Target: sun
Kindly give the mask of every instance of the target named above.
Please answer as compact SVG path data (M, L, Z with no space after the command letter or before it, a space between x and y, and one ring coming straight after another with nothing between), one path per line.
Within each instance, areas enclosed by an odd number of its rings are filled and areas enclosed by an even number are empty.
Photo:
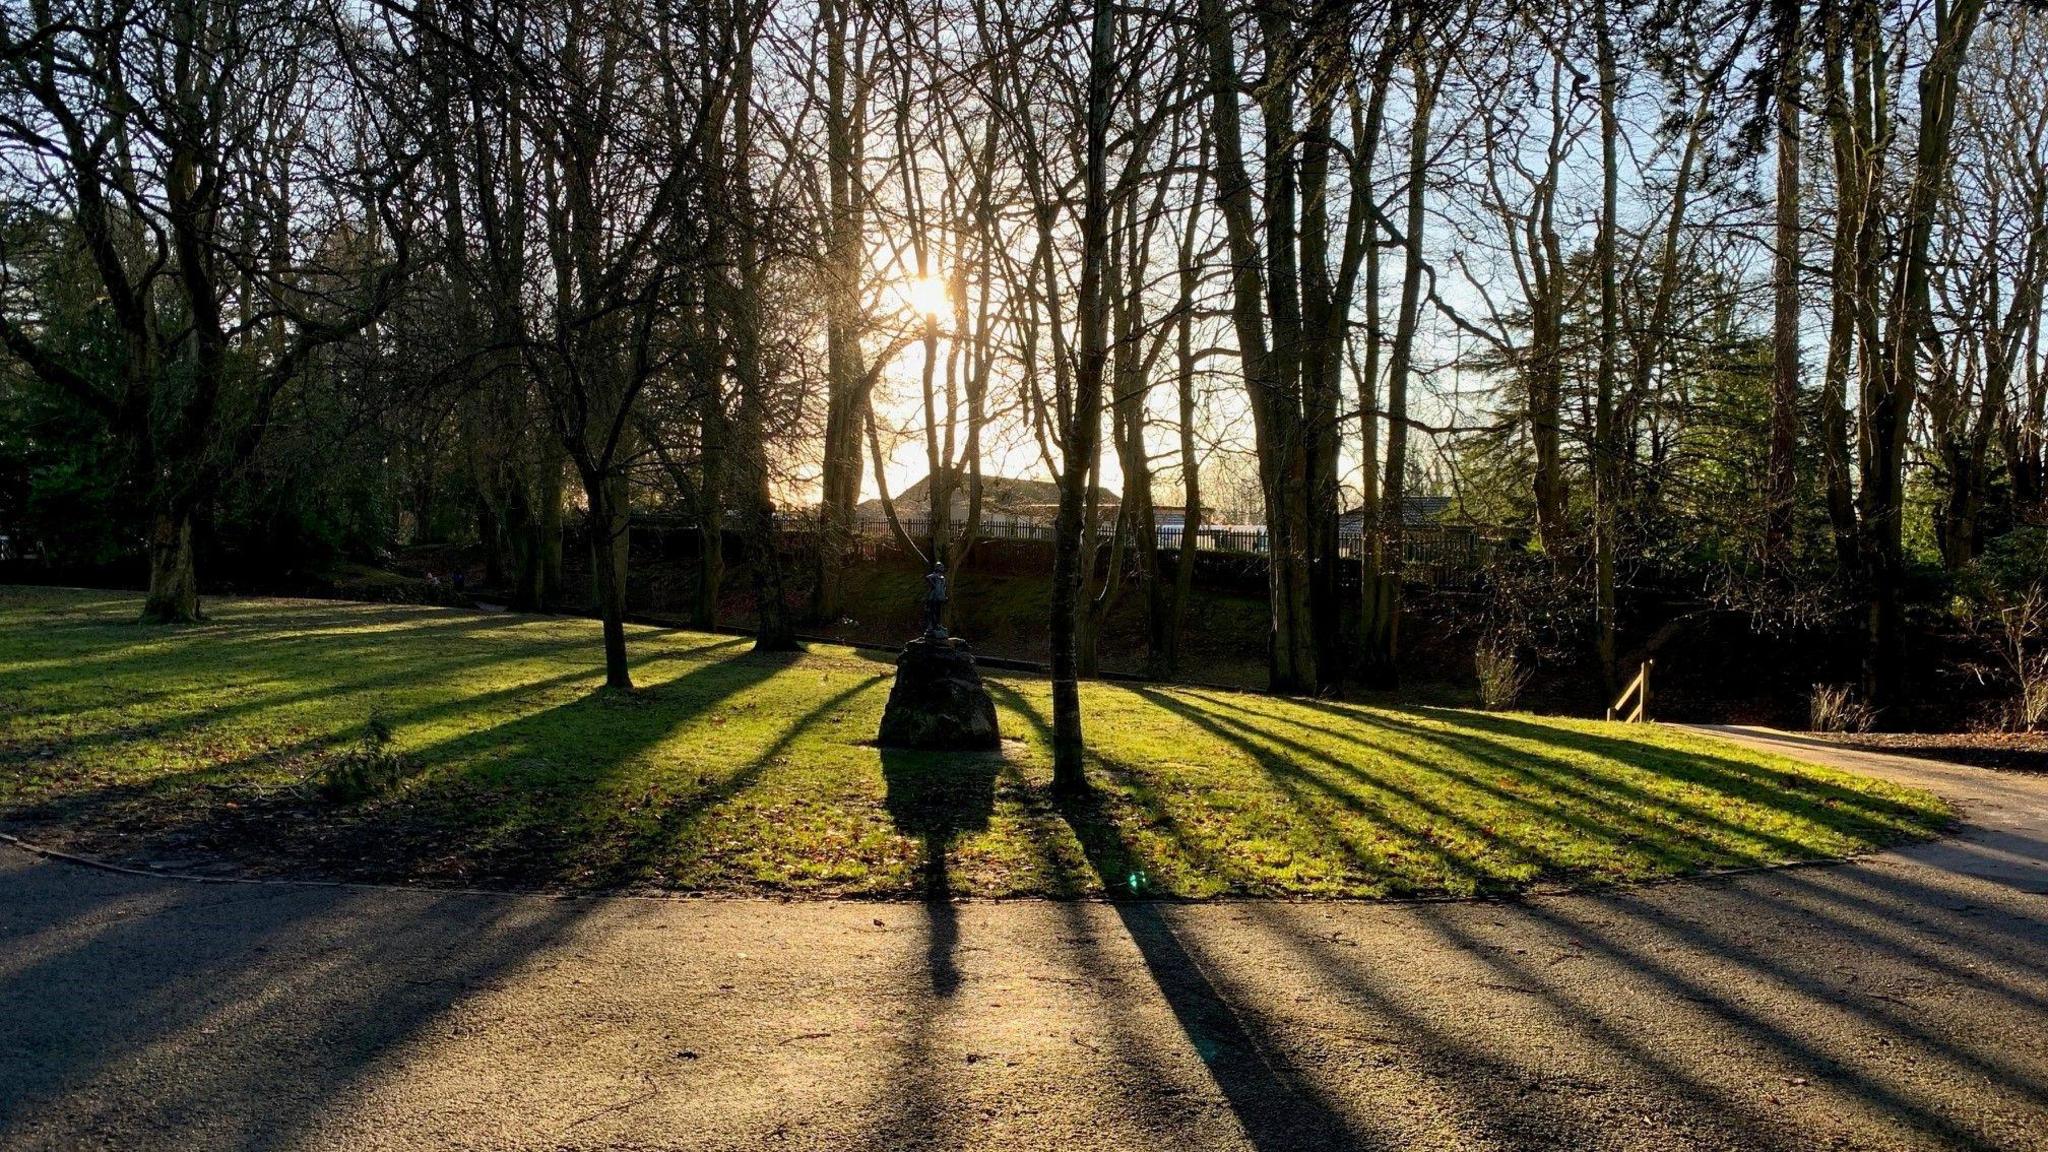
M949 311L950 295L948 284L942 278L930 276L912 278L903 285L902 294L905 305L920 316L937 317Z

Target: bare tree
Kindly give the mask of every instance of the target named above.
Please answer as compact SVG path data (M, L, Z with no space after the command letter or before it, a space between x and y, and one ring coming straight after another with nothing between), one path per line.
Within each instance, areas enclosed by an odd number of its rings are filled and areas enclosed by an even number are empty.
M649 381L677 366L680 346L665 330L665 319L709 286L704 270L717 256L708 227L725 213L708 151L730 117L734 92L732 55L721 52L717 16L702 6L619 8L586 0L564 0L544 8L492 9L456 33L423 9L412 14L428 34L461 48L462 80L490 117L516 119L531 153L537 198L523 218L544 257L518 295L497 300L528 375L543 398L552 428L581 481L597 606L603 625L607 685L630 690L624 628L632 466L640 450L636 401Z
M2039 326L2048 274L2048 102L2031 79L2045 62L2048 40L2038 17L2019 15L2010 26L1993 27L1969 73L1970 86L1959 97L1955 163L1943 191L1933 244L1931 350L1925 380L1926 457L1940 496L1932 517L1937 541L1949 569L1963 569L1981 549L1983 516L1992 491L1993 452L2002 431L2015 425L2009 410L2023 405L2019 381L2031 359L2030 338ZM2025 452L2009 441L2007 466L2017 488L2024 486Z
M1830 0L1821 11L1827 119L1834 145L1836 208L1835 317L1830 346L1828 454L1837 459L1847 458L1845 389L1852 367L1859 387L1854 524L1846 522L1846 476L1830 476L1838 536L1853 528L1855 569L1867 611L1864 686L1869 701L1883 707L1896 698L1903 669L1903 618L1905 463L1923 348L1932 331L1930 246L1951 155L1958 78L1984 10L1981 0L1935 3L1928 29L1928 52L1915 80L1917 121L1905 159L1903 192L1895 206L1889 168L1898 132L1892 86L1899 81L1879 6L1872 0Z
M1112 4L1096 0L1091 17L1085 110L1085 158L1083 167L1082 262L1077 300L1079 356L1069 420L1064 436L1051 608L1054 769L1053 790L1069 795L1087 791L1076 647L1082 560L1084 503L1099 444L1108 353L1106 270L1109 249L1108 136L1112 110L1115 18Z

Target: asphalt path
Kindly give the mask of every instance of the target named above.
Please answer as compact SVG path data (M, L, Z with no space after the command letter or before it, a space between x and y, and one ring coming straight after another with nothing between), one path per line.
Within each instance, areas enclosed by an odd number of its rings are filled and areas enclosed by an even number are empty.
M1503 902L1389 903L787 902L757 899L580 899L131 876L0 847L0 1149L1176 1149L2048 1149L2048 779L1839 750L1782 734L1717 728L1721 735L1934 788L1958 805L1956 837L1836 864Z

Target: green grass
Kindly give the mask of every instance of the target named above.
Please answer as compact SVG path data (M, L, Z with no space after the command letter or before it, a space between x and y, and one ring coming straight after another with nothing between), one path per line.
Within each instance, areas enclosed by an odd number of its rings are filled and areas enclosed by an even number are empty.
M893 670L888 663L836 647L781 657L753 656L742 639L640 628L629 635L638 693L603 693L594 623L411 607L271 600L210 600L208 623L168 629L136 625L137 599L110 593L0 587L0 827L40 841L129 859L226 860L254 873L564 888L604 887L906 895L937 885L960 893L1345 896L1453 894L1639 880L1717 868L1832 857L1939 831L1949 814L1933 795L1659 729L1432 708L1361 707L1205 691L1085 685L1093 799L1063 806L1049 796L1048 686L1036 677L991 677L1007 739L1002 753L963 756L886 752L870 746ZM319 786L324 772L358 748L373 712L386 723L405 770L397 787L345 803Z

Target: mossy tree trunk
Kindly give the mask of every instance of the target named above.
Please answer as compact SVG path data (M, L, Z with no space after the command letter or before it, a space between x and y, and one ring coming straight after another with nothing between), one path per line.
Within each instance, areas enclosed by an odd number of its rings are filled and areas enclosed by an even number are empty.
M150 623L172 623L196 621L201 618L193 550L193 519L188 510L164 509L153 517L148 544L149 580L142 619Z

